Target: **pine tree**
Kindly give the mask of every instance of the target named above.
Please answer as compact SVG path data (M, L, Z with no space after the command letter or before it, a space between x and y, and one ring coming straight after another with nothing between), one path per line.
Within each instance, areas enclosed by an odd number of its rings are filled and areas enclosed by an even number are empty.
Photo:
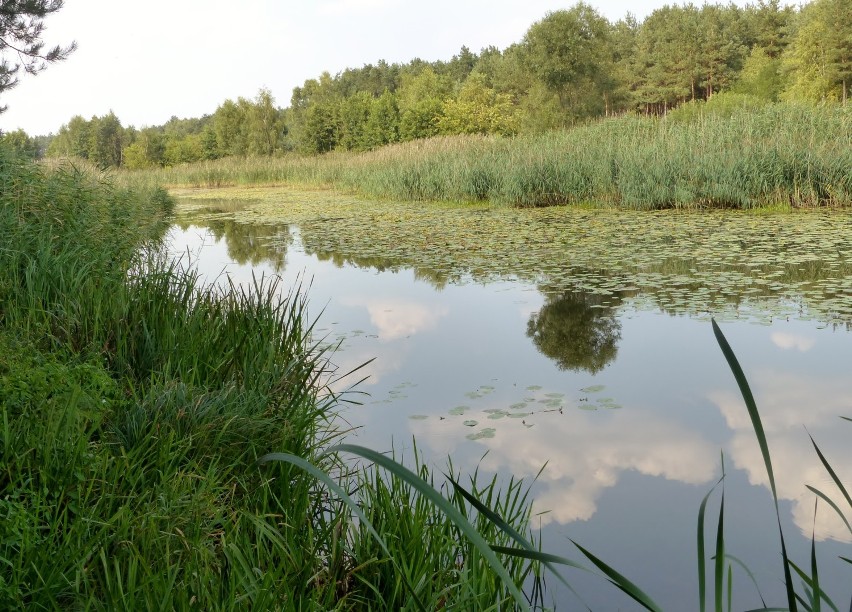
M76 42L65 47L57 46L45 51L42 37L44 30L44 18L62 8L64 0L0 0L0 93L12 88L19 83L18 74L22 68L27 74L36 74L46 68L47 64L66 59L76 48ZM8 54L14 56L15 60L11 61L4 56ZM0 106L0 112L6 111L6 106Z

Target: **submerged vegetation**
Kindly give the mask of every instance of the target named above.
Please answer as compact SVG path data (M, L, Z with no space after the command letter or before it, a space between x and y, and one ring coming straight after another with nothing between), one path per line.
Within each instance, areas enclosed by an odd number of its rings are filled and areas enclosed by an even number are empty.
M407 200L487 201L523 206L571 203L605 205L634 209L713 207L753 208L757 207L846 206L852 204L852 107L812 107L778 104L747 110L720 95L715 103L683 108L665 118L627 117L607 120L565 131L509 139L479 136L442 137L391 146L367 153L334 153L319 157L233 158L144 172L154 182L175 186L209 187L298 183L354 191L370 197Z

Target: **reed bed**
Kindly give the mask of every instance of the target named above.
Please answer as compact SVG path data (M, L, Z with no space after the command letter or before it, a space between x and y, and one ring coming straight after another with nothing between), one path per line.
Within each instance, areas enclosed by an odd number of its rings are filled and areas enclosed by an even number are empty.
M505 566L490 548L469 548L470 536L446 514L464 512L472 521L480 511L458 493L423 501L424 489L406 488L393 474L368 465L358 469L325 448L337 437L333 416L341 399L328 391L329 356L309 341L312 326L305 315L306 299L299 286L283 290L274 279L257 279L250 286L206 285L193 269L161 257L158 247L173 202L158 188L119 189L89 169L61 166L45 170L0 151L0 609L205 609L402 609L418 602L472 610L485 598L502 610L529 604L519 591L535 564L527 557L505 555ZM504 512L515 529L528 532L529 505L517 482L500 494L494 482L475 489ZM348 506L293 461L258 461L273 451L312 465L354 505ZM374 547L376 532L364 531L366 511L380 527L384 549ZM412 555L413 529L421 552Z
M660 610L652 598L597 556L576 544L591 566L542 552L532 536L526 486L516 481L480 483L475 473L465 489L450 464L445 479L415 459L414 471L385 454L336 441L337 433L328 426L339 398L325 390L327 356L309 341L311 325L304 317L305 300L298 287L282 293L272 279L258 279L248 287L206 287L192 270L158 257L155 246L172 202L160 189L124 191L74 168L46 172L0 151L0 493L0 609L342 609L527 609L540 606L541 566L570 586L556 566L595 571L647 609ZM705 514L709 493L698 512L699 609L705 609L707 560L713 561L715 609L730 601L733 565L724 543L724 496L721 501L713 558L705 551ZM837 608L820 587L815 554L807 571L786 557L782 567L789 609ZM729 345L714 322L717 339L742 392L772 482L773 478L768 445L751 391ZM852 498L815 443L815 450L850 508ZM825 492L811 489L843 517L845 513ZM346 454L368 461L367 467L353 467ZM800 589L792 583L793 570L802 579Z
M537 206L571 203L593 204L638 209L683 207L844 206L852 204L852 112L848 106L808 106L773 104L723 115L698 111L660 118L628 116L607 119L565 131L509 138L470 136L443 137L394 145L366 153L333 152L324 156L228 159L137 173L161 184L188 187L208 187L297 183L357 192L369 197L422 201L437 200L460 201L486 200L516 206Z

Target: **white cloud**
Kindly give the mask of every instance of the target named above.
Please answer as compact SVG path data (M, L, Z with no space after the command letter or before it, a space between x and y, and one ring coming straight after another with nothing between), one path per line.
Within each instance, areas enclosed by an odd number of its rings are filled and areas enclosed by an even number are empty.
M480 440L490 450L481 463L483 470L501 470L530 480L547 464L536 482L544 488L537 495L533 505L534 512L542 512L542 524L553 522L564 523L590 519L597 510L597 502L603 491L616 485L621 474L628 470L694 485L709 482L717 469L717 449L699 435L675 423L634 413L618 412L609 416L572 409L562 412L537 415L528 420L535 425L529 429L518 419L504 418L496 422L481 417L479 427L490 426L497 430L494 438ZM412 422L418 440L441 445L439 452L450 452L449 440L462 436L458 422L449 419ZM464 418L478 418L473 413Z
M769 448L779 498L792 501L792 518L805 537L810 538L814 525L814 495L806 489L806 485L814 486L836 500L840 496L811 444L808 433L813 436L831 464L836 468L852 464L852 449L846 441L852 432L852 424L843 423L838 416L852 413L852 382L846 379L820 379L787 372L760 371L748 377L756 401ZM745 471L751 484L769 488L769 480L754 430L741 396L734 391L719 391L710 394L710 399L719 409L733 433L729 452L735 466ZM852 535L830 508L822 502L816 523L816 538L850 541Z
M815 346L816 340L810 337L784 332L773 332L770 337L772 342L779 348L787 350L790 349L795 349L801 352L807 352Z
M369 314L372 324L376 327L380 341L386 342L403 338L436 328L439 320L450 312L446 306L431 306L411 300L395 298L378 298L348 297L341 300L341 303L347 306L362 306L366 308Z
M318 9L320 13L327 16L342 16L362 13L366 11L373 11L385 9L395 4L398 4L398 0L335 0L328 2L323 2Z

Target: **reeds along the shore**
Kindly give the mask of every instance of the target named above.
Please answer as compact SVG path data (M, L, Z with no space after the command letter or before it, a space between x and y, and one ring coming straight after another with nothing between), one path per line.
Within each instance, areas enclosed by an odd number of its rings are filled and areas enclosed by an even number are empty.
M537 206L568 203L596 204L638 209L681 207L840 206L852 205L852 112L848 107L775 104L723 114L695 112L683 119L676 114L661 118L634 116L612 118L562 131L511 138L472 136L442 137L393 145L365 153L335 152L314 158L289 155L277 158L225 159L142 173L166 184L197 187L299 183L355 191L369 197L411 200L489 201L516 206Z
M418 494L371 466L356 470L323 450L339 435L334 420L339 398L327 390L328 357L313 341L302 286L283 289L276 279L258 279L242 287L223 278L219 284L205 283L194 269L163 257L156 248L171 201L161 190L117 189L100 176L68 167L46 170L0 152L0 609L378 609L391 600L407 606L394 587L406 578L416 589L417 599L446 607L475 605L485 597L498 601L519 590L531 563L523 559L511 563L508 583L500 580L467 545L463 533L425 506ZM387 518L380 526L401 575L390 572L350 510L328 496L306 472L290 462L258 463L269 452L286 453L318 465L341 491L361 492L357 503L373 516ZM529 507L513 485L501 497L490 484L479 489L517 510L508 519L525 531ZM417 558L404 559L413 529L419 530Z

